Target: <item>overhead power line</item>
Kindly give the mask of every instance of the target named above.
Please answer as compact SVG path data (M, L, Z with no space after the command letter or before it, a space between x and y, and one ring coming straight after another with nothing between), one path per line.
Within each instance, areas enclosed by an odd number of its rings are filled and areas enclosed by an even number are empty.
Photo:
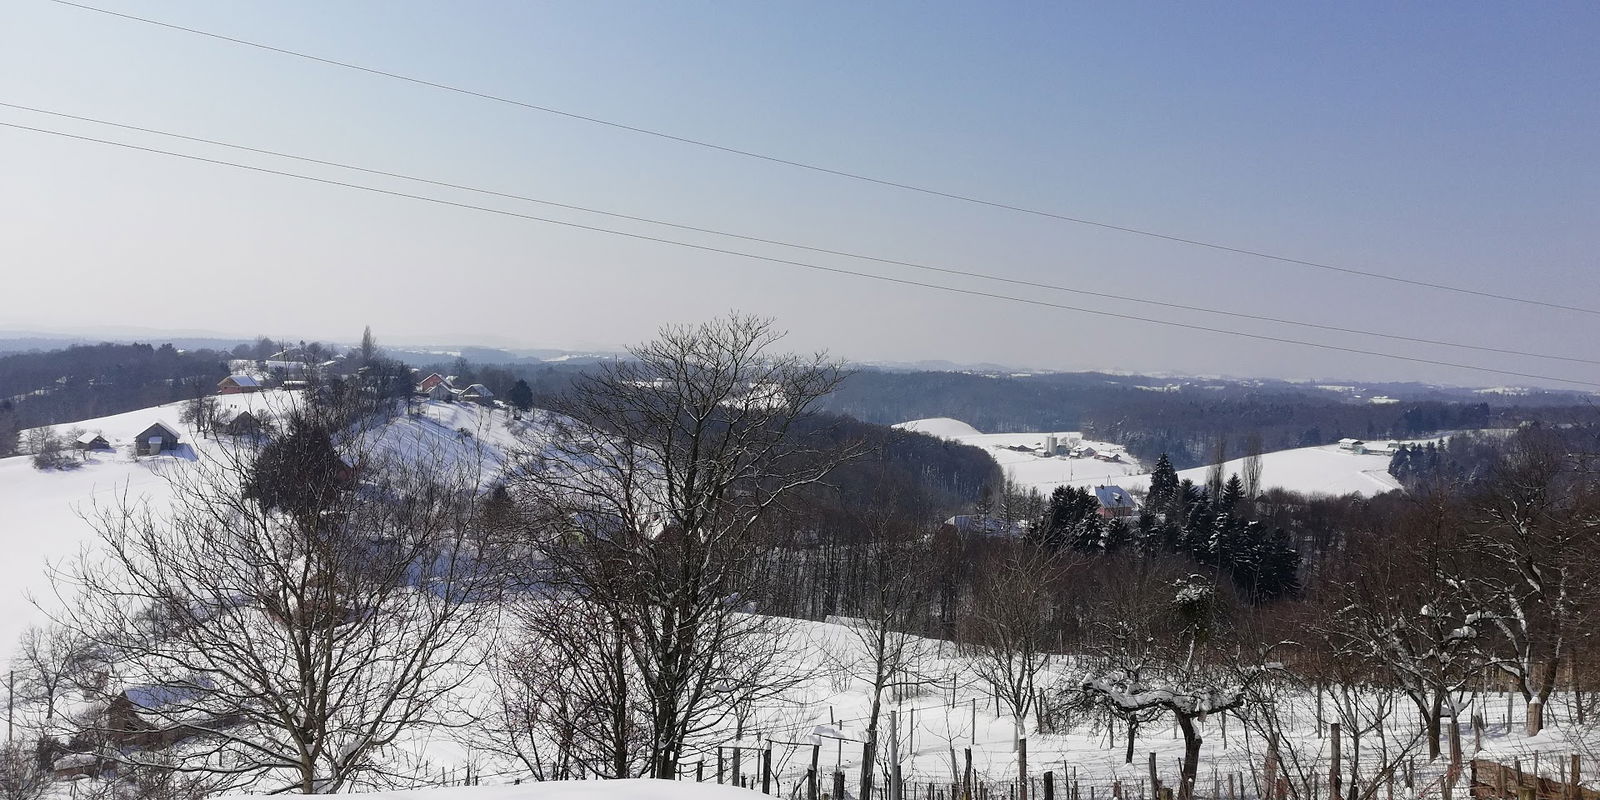
M524 195L487 189L402 173L376 169L167 131L0 101L0 107L19 110L281 158L497 197L728 238L939 273L1180 310L1414 343L1463 349L1498 354L1600 366L1600 360L1462 343L1374 331L1158 300L1020 279L968 270L863 254L737 233L571 204Z
M2 127L238 169L379 194L643 241L658 243L702 252L715 253L828 273L858 277L882 282L1105 317L1264 341L1521 378L1600 388L1600 382L1514 371L1254 333L1161 319L932 283L787 259L625 231L395 190L138 145L14 123L0 122Z
M1132 226L1116 224L887 179L795 160L546 106L449 84L167 22L66 0L49 0L57 4L356 71L634 133L729 154L858 181L967 203L1228 253L1333 272L1483 298L1600 316L1600 309L1577 306L1462 287L1277 254Z

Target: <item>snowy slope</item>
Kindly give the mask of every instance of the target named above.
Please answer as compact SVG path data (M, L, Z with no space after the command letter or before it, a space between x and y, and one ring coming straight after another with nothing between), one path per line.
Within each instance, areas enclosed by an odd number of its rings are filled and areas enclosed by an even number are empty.
M981 435L980 431L965 422L947 417L939 417L904 422L891 426L898 429L921 433L947 439L960 439L961 437Z
M1095 485L1122 481L1124 477L1140 473L1145 468L1119 445L1084 440L1083 444L1101 453L1115 453L1119 460L1115 461L1040 455L1047 433L982 433L965 422L949 418L930 418L899 423L892 427L926 433L980 448L992 456L1015 482L1047 494L1059 485ZM1013 448L1030 448L1037 452L1023 452Z

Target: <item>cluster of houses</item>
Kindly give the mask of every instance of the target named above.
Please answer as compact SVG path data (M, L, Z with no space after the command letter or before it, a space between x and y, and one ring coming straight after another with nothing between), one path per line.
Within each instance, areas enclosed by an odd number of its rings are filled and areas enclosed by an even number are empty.
M1379 444L1352 438L1345 438L1338 441L1338 450L1357 455L1391 455L1399 449L1400 445L1398 441L1392 440Z
M454 376L442 376L437 373L431 373L416 384L414 394L431 400L471 402L483 405L493 405L495 395L489 388L480 383L476 383L463 387L456 386Z
M415 384L414 395L432 400L452 402L469 402L484 405L494 405L495 394L481 382L458 387L455 376L443 376L437 373L431 373ZM255 393L264 390L266 386L263 380L249 374L235 373L224 378L217 384L217 394L221 395ZM285 381L282 388L289 389L298 388L303 382Z
M1110 451L1101 451L1084 442L1081 432L1047 433L1042 444L1039 448L1023 447L1017 449L1035 453L1044 457L1065 457L1077 459L1090 458L1106 462L1122 462L1121 453Z

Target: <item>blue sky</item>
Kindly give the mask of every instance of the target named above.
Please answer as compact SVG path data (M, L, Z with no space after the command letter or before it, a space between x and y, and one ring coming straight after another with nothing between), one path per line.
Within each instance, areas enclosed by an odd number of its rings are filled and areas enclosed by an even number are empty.
M1600 6L1587 3L1246 3L1224 4L139 2L104 0L105 7L775 156L1096 220L1434 282L1600 308L1600 51ZM1024 366L1304 377L1405 378L1485 385L1536 381L1253 341L823 274L0 129L0 260L18 298L0 311L0 327L129 325L353 339L365 323L390 340L608 347L646 339L661 323L700 320L733 308L777 317L794 346L859 359L990 361ZM174 32L39 0L6 0L0 7L0 102L20 104L739 233L1115 293L1463 343L1590 358L1600 317L1400 286L964 204L737 157ZM1112 311L1600 383L1600 367L1288 328L752 246L426 187L424 194L826 264ZM0 108L0 120L348 179L346 174ZM353 176L359 182L418 192L400 181Z

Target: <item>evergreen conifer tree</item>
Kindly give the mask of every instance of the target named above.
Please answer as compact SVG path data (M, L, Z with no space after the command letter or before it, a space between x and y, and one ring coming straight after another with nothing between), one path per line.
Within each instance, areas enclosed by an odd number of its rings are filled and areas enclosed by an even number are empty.
M526 412L533 408L533 395L530 385L523 379L518 379L510 390L508 398L511 405L519 411Z

